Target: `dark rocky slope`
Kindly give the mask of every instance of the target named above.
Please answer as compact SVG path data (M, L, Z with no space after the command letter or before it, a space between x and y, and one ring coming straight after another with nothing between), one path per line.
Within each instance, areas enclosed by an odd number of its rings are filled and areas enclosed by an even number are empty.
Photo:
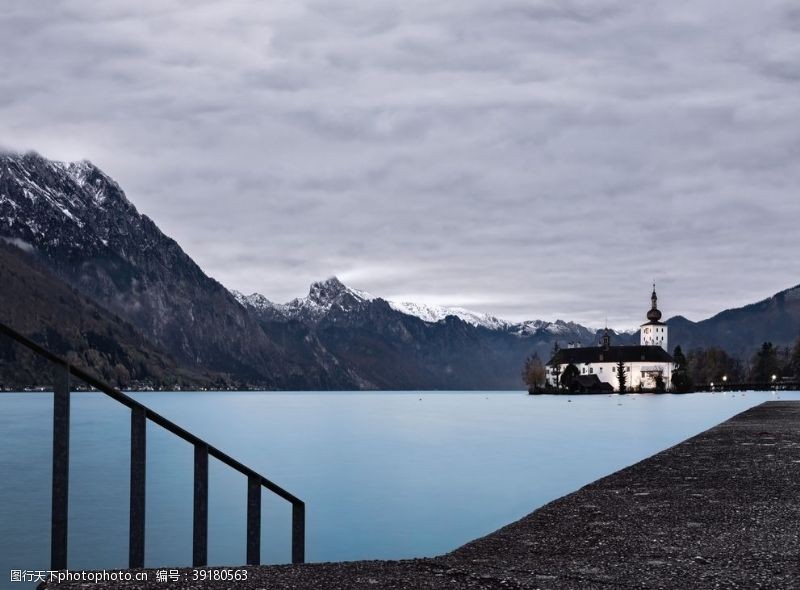
M103 309L56 277L32 256L0 241L0 320L48 349L116 386L123 387L161 387L223 385L212 377L181 369L168 354L155 348L129 323ZM8 338L0 335L0 386L6 388L51 384L51 367Z
M670 341L675 344L680 344L684 350L701 347L705 348L713 346L721 348L736 357L747 360L758 350L763 342L770 341L777 346L791 346L800 335L800 286L796 286L756 303L735 309L727 310L705 320L694 322L680 316L672 318L667 322L670 328Z
M327 373L330 365L308 361L309 356L289 358L223 286L203 273L175 241L164 235L148 217L139 214L116 183L89 162L66 164L47 160L36 154L14 155L0 155L0 236L36 253L54 273L101 306L129 321L157 346L169 352L183 367L226 374L235 379L268 388L317 388L336 380L345 388L354 384L345 377L331 378Z

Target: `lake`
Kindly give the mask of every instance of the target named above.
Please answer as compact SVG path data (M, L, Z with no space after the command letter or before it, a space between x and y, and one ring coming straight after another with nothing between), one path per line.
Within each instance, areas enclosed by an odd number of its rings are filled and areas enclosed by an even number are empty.
M268 477L307 502L307 561L318 561L429 556L444 553L519 518L551 500L679 442L761 402L774 399L800 399L798 392L703 393L687 395L529 396L519 392L291 392L132 393L136 399ZM72 405L69 565L71 569L126 567L127 559L129 441L130 411L100 393L74 393ZM49 543L52 395L45 393L0 393L0 587L9 587L9 569L41 570L49 568ZM157 426L148 423L147 519L146 566L191 565L192 447ZM245 561L246 478L212 459L210 465L209 564L239 565ZM290 561L290 505L264 491L262 562Z

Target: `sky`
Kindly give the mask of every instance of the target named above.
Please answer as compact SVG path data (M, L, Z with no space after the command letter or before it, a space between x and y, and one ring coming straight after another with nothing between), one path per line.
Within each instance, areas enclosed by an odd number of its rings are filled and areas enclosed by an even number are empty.
M723 309L749 303L800 283L797 231L800 218L800 8L794 0L763 3L735 0L652 1L583 0L270 0L143 0L136 2L109 0L4 0L0 5L0 147L17 151L33 150L58 161L89 159L120 183L131 201L179 243L206 272L230 288L283 302L306 293L311 282L335 275L349 285L389 299L462 306L510 319L561 319L627 328L643 321L654 279L664 314L703 319Z

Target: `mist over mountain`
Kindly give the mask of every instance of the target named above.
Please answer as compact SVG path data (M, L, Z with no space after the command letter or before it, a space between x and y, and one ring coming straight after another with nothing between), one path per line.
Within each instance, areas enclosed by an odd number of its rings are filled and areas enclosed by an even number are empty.
M63 354L73 354L106 378L125 377L118 382L160 378L171 372L192 383L219 383L274 389L515 389L521 387L519 374L524 358L535 352L546 361L555 343L597 344L599 332L572 322L531 320L517 323L465 309L386 300L346 286L335 277L312 284L308 295L283 304L272 302L262 295L231 292L203 272L175 241L162 233L153 221L138 212L115 181L89 162L59 163L32 154L0 154L0 230L3 301L8 302L3 320ZM746 358L766 339L783 346L794 340L800 330L800 288L795 288L758 303L694 323L679 316L669 320L671 344L685 347L718 346ZM617 344L638 343L638 332L613 335ZM33 379L32 372L21 372L14 379ZM106 337L99 349L92 333ZM4 364L0 376L9 375L9 363ZM119 341L122 350L112 350L111 341Z

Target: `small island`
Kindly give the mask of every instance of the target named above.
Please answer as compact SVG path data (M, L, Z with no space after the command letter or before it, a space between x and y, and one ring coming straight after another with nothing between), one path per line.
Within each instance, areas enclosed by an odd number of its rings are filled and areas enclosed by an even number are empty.
M696 349L685 355L679 344L670 355L669 348L669 326L662 319L662 313L658 307L658 297L653 284L650 308L646 315L647 321L640 326L640 345L612 345L612 332L606 327L599 343L594 346L582 346L578 343L572 343L563 349L555 342L549 361L545 365L536 353L527 358L522 373L522 378L530 394L568 394L649 393L686 393L696 391L716 391L758 389L765 390L795 388L800 380L800 337L792 349L775 347L771 342L765 342L747 365L718 348Z

